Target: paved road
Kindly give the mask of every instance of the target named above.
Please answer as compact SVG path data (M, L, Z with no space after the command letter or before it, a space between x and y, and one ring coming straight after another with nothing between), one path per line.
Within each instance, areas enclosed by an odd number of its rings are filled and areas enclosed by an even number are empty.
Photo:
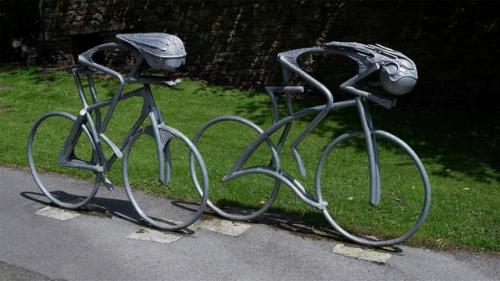
M0 280L47 280L51 279L82 280L325 280L500 280L500 257L496 255L479 255L460 252L439 252L423 249L402 247L403 255L392 255L385 265L335 254L332 249L341 242L330 239L313 239L263 224L254 224L238 237L228 236L201 228L196 229L194 234L185 236L172 243L160 243L128 239L127 236L141 227L133 222L135 217L123 191L119 188L112 192L103 188L99 192L96 204L107 208L116 215L111 217L83 214L75 218L63 221L35 214L44 204L38 201L43 200L27 171L0 167ZM50 179L59 184L79 183L73 179L53 175Z

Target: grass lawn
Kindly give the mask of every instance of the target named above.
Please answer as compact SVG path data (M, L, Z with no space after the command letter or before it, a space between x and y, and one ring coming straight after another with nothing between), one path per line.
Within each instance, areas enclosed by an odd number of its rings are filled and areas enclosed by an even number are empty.
M480 112L446 111L441 108L417 108L401 107L388 111L372 106L372 113L377 128L389 131L406 141L420 156L429 174L433 189L431 211L426 223L407 243L415 245L495 251L500 251L500 126L497 112ZM368 206L368 178L367 159L362 140L354 140L336 149L329 159L322 176L323 198L328 201L333 215L342 225L365 234L394 235L415 218L422 194L417 172L405 154L389 143L380 140L382 188L382 203L379 209ZM27 166L26 141L32 123L43 113L56 110L77 114L81 107L71 76L66 72L44 73L31 69L12 69L0 71L0 165ZM167 122L191 138L204 123L219 115L240 115L265 128L271 124L271 114L267 95L207 85L197 81L185 80L177 89L171 89L154 87L155 99ZM199 145L210 176L210 198L222 205L255 208L263 204L274 184L270 178L248 176L225 184L219 180L255 135L250 129L232 124L221 124L208 131ZM356 112L351 109L345 109L333 112L299 147L308 173L304 178L300 177L288 146L311 119L307 118L294 124L289 140L281 156L282 169L299 179L310 193L314 194L314 171L322 150L335 136L360 127ZM176 152L183 149L182 145L173 143L173 176L168 188L159 184L156 177L154 151L148 138L140 138L131 153L130 177L134 179L133 184L151 193L186 199L197 197L191 187L186 164L187 153ZM301 216L307 223L323 227L326 223L320 212L304 204L289 190L283 186L272 210L279 212ZM118 144L140 112L140 100L131 99L120 103L106 134ZM46 143L51 148L60 146L65 131L54 128L47 129ZM265 165L269 158L269 151L263 145L249 161L248 166L256 164ZM98 89L101 98L111 97L114 89L112 80L99 81ZM119 160L109 173L109 178L116 184L121 185L121 164ZM41 162L45 169L85 177L74 170L64 170ZM302 101L296 101L295 106L299 108L312 105Z

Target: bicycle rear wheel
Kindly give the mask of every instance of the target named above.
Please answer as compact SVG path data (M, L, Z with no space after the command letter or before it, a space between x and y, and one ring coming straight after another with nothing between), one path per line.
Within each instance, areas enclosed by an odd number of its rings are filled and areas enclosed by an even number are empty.
M31 173L37 185L44 195L57 205L65 208L74 209L81 207L89 202L96 194L99 186L101 173L89 170L70 167L63 165L58 161L58 157L64 146L66 140L77 118L68 113L62 112L49 112L40 117L34 124L29 135L27 148L28 160ZM82 134L86 137L80 137L74 151L74 156L83 161L95 163L97 156L94 143L86 127L82 126ZM65 179L62 185L59 180L54 180L52 175L49 172L72 175L82 179L78 180L70 178ZM92 183L87 181L92 179Z
M208 203L209 207L222 217L233 220L251 220L257 218L269 209L275 200L279 190L280 180L259 174L253 173L226 180L229 171L250 143L262 134L262 129L250 121L238 116L222 116L214 119L205 124L198 132L193 141L202 154L206 156L207 167L211 185ZM274 163L279 163L271 151L275 148L269 140L259 146L245 164L247 166L263 166L274 171L279 170Z
M139 215L145 222L157 228L167 230L178 230L187 227L193 223L202 215L208 199L208 179L203 161L196 148L187 137L177 130L167 126L159 125L159 135L162 145L162 150L158 151L156 138L152 126L139 130L132 138L124 153L122 165L123 179L127 194L132 204ZM168 177L163 179L159 178L159 160L158 153L163 153L165 161L169 163ZM195 170L200 174L201 184L191 178L190 169L190 156L194 157L196 164Z
M362 132L348 133L340 136L330 143L323 152L316 170L316 189L318 200L327 202L328 206L322 212L333 228L345 237L357 243L369 246L386 246L400 243L412 236L422 225L429 211L431 196L431 188L428 176L419 157L405 142L393 135L384 131L376 130L373 135L377 142L377 149L380 166L381 196L380 204L376 206L369 204L369 176L367 154L364 138ZM329 189L322 188L323 185Z

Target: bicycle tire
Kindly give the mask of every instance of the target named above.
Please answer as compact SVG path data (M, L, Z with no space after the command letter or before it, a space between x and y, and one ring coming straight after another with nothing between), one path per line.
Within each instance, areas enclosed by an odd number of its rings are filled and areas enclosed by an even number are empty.
M418 210L418 217L411 227L398 237L390 238L376 239L355 234L343 227L334 219L329 210L328 206L322 211L330 225L343 236L350 240L363 245L380 247L398 244L409 238L421 227L427 216L429 211L431 200L431 187L428 176L422 163L418 156L409 145L397 137L387 132L379 130L374 130L373 135L378 141L381 140L389 142L403 151L405 155L409 156L411 160L416 167L419 173L419 180L423 188L422 193L423 197L421 202L422 204L421 209L415 210L415 218ZM322 175L325 166L325 162L338 145L342 143L357 137L363 136L362 132L354 132L344 134L336 138L327 146L323 152L316 168L315 181L317 195L320 202L324 202L321 185ZM384 196L384 183L382 183L381 189ZM381 174L385 171L381 168ZM380 204L384 204L384 198ZM336 207L332 205L333 209ZM401 188L402 185L397 187Z
M274 184L270 193L269 197L259 202L260 206L255 210L240 210L238 209L230 212L216 205L209 197L208 206L220 216L227 219L244 221L253 220L257 218L268 210L272 205L276 198L279 191L280 182L278 179L274 179ZM202 147L202 137L208 130L210 128L217 124L227 122L235 122L251 129L251 131L257 134L257 136L262 134L263 130L259 126L248 120L238 116L220 116L206 123L197 133L193 140L194 144L200 149L202 154L206 155L213 153L214 147L209 147L209 151L204 151L199 147ZM244 177L250 175L254 175L257 173L250 173L228 180L227 182L221 179L221 181L216 181L214 177L211 178L211 194L214 193L217 184L221 185L231 181L237 178ZM267 161L274 163L279 163L279 161L274 154L270 153L268 156ZM274 146L270 140L266 140L269 150L273 150ZM213 175L215 167L208 170L209 175ZM280 168L276 166L270 168L277 172ZM221 142L217 142L225 147L229 147ZM194 179L197 180L196 175L192 172ZM224 175L227 176L226 171L223 171ZM242 129L237 131L241 133Z
M51 181L48 177L42 180L47 174L38 172L43 169L50 171L54 171L60 173L65 173L60 170L66 167L57 162L57 156L63 146L53 143L59 141L64 143L77 117L65 112L50 112L43 115L35 121L28 137L27 151L29 166L33 178L37 185L44 195L48 197L51 202L61 207L71 209L76 209L81 207L88 203L94 197L98 190L102 173L89 170L78 169L82 173L86 170L89 175L96 176L92 188L85 188L81 191L79 185L84 181L72 182L68 182L67 185L78 185L78 187L69 190L72 194L68 193L67 189L63 190L51 191ZM59 118L68 122L68 126L52 129L45 139L39 133L43 123L50 127L48 120ZM92 148L91 156L87 155L89 160L95 161L97 154L94 143L89 132L83 124L82 129L87 138ZM39 158L39 153L45 152L46 149L33 147L38 143L42 145L45 140L48 146L53 148L56 147L57 151L54 156L50 153ZM37 163L34 159L38 158L39 162L46 161L42 167L37 168ZM67 133L59 138L51 137L56 133ZM84 145L80 139L77 145L82 146L86 149ZM33 154L36 149L36 157ZM74 171L76 168L68 168ZM79 149L80 147L74 148Z
M157 215L154 215L152 210L145 210L151 206L146 206L146 201L139 202L139 198L144 195L136 196L137 189L132 186L130 174L131 161L131 152L138 140L142 137L146 137L153 139L154 152L158 153L156 146L156 138L154 134L148 133L146 129L140 129L131 139L125 150L122 165L122 171L125 189L128 197L136 211L145 222L159 229L166 230L179 230L187 227L194 223L203 213L208 199L209 184L205 165L200 154L192 142L183 134L179 131L169 126L159 125L159 131L166 131L170 139L180 140L189 150L189 155L184 159L188 170L186 175L190 176L189 168L190 164L189 157L194 157L198 164L198 168L201 170L202 182L201 186L198 181L191 180L195 188L196 192L200 197L200 201L196 208L196 212L188 212L187 218L183 218L179 219L179 209L175 209L171 206L168 206L172 212L168 214L175 218L158 217ZM140 158L151 164L154 160L145 156L142 150ZM159 200L161 204L165 204L167 200L173 206L176 203L171 197L166 200ZM139 167L145 168L147 167L139 163ZM169 189L172 183L166 183ZM142 185L153 185L149 182ZM172 158L176 155L172 153ZM176 177L172 175L172 180ZM156 168L155 173L158 171Z

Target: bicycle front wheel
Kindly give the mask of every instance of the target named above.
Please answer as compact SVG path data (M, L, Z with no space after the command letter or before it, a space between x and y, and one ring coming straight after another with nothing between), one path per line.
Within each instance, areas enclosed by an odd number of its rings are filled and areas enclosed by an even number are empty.
M196 148L187 137L177 130L161 124L156 132L160 135L156 136L152 126L138 131L132 138L124 153L122 165L123 179L127 194L132 204L139 215L146 223L160 229L169 230L177 230L187 227L193 223L202 215L208 199L208 179L202 157ZM200 182L194 181L190 172L190 156L194 157L195 161L194 168L199 174ZM163 156L165 173L160 173L160 152ZM161 148L159 152L157 145L158 137L162 143ZM166 175L162 179L161 174Z
M421 161L417 155L405 142L388 132L377 130L372 133L377 144L376 151L379 162L379 172L381 199L378 205L369 205L370 185L367 151L364 137L361 132L347 133L337 138L327 146L321 157L316 170L316 190L319 200L329 204L322 212L332 227L345 237L357 243L369 246L386 246L400 243L414 234L423 223L429 211L431 195L431 188L427 174Z
M34 124L28 138L27 155L31 173L37 185L44 195L57 205L65 208L74 209L81 207L89 202L95 195L99 186L101 173L89 170L76 168L61 164L58 157L62 150L66 140L77 118L67 112L49 112L38 119ZM82 125L82 135L79 139L73 153L74 158L90 163L96 163L97 155L95 145L86 127ZM52 173L71 175L84 180L77 180L73 178L66 178L62 184L60 180L54 180Z

